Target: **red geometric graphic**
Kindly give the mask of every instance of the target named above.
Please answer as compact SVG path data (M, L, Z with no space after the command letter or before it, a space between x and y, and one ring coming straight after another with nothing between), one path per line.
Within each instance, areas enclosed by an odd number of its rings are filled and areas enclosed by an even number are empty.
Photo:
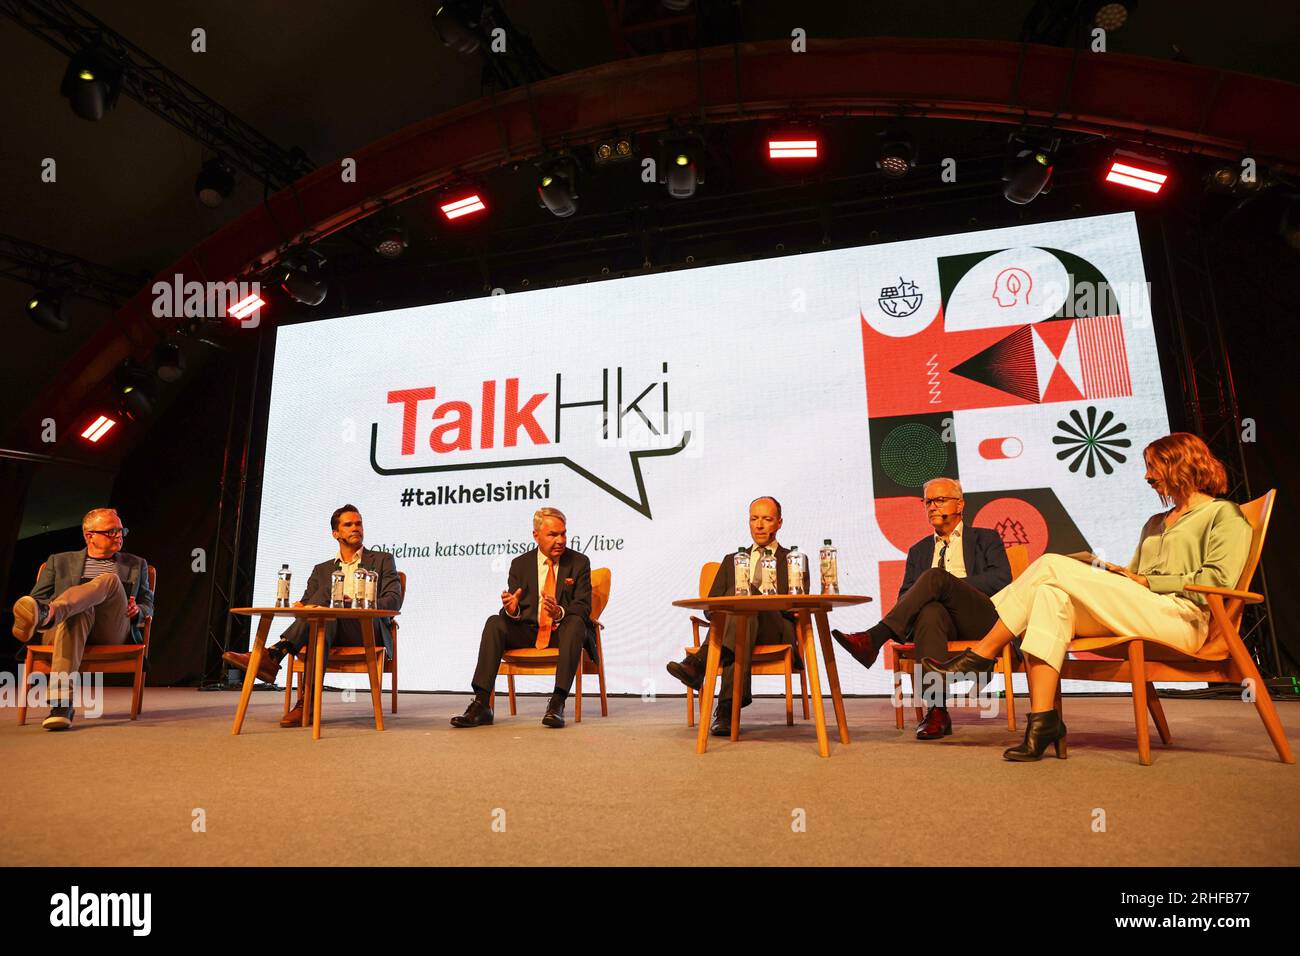
M884 535L895 548L905 553L919 540L932 531L921 497L891 497L875 499L875 509L878 526Z
M1026 547L1031 562L1046 552L1049 538L1047 522L1036 507L1019 498L1005 497L992 500L983 506L976 515L972 524L976 527L992 529L1000 534L1006 546L1020 544Z

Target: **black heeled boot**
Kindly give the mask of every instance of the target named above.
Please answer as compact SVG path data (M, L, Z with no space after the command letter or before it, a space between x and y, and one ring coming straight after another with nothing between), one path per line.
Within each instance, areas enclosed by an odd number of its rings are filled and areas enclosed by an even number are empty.
M1027 762L1040 760L1048 745L1054 744L1056 757L1066 759L1066 728L1057 711L1053 710L1028 714L1024 742L1018 747L1006 749L1003 754L1005 759L1017 762Z
M945 674L992 673L998 662L994 659L987 659L976 654L971 650L966 650L946 661L937 661L931 658L925 658L923 663L928 669Z

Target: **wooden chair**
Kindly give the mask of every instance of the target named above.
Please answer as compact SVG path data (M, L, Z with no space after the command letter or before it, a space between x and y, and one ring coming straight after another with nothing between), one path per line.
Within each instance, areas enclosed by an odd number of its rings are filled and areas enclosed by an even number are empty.
M902 676L904 672L912 676L913 699L919 699L913 670L906 665L915 664L915 643L900 644L896 642L892 644L894 659L893 682L893 696L897 729L902 730L904 726L902 688ZM1003 649L996 671L1002 674L1004 682L1008 729L1014 731L1016 726L1012 677L1015 667L1011 645ZM1006 549L1013 581L1019 577L1028 566L1028 551L1023 545L1012 545ZM974 647L977 641L950 641L948 646L949 652L954 654ZM924 718L924 708L918 705L914 708L918 723Z
M325 672L344 673L367 673L364 647L332 647L326 662ZM395 714L398 707L398 618L393 618L390 623L391 629L391 652L386 654L381 645L375 649L383 659L380 669L381 679L383 674L391 674L390 691L390 711ZM290 660L284 696L284 716L288 715L292 705L292 698L298 675L305 674L307 649L305 645L301 652ZM407 580L405 571L398 571L403 602L405 601Z
M584 647L575 677L575 722L582 722L583 674L598 676L602 717L608 715L602 636L603 627L599 619L608 602L611 585L611 572L608 567L591 570L592 604L590 619L595 628L598 661L593 661ZM554 675L558 664L559 648L549 646L541 649L533 647L506 650L502 657L502 664L499 674L507 677L510 716L516 715L515 676ZM495 706L495 689L489 699L489 707Z
M152 616L145 616L142 622L143 644L101 645L89 644L85 647L79 672L128 673L134 675L130 720L136 720L142 707L144 684L144 665L151 635ZM18 708L18 724L26 725L28 682L35 673L50 673L54 645L43 644L37 645L27 644L22 684ZM156 568L149 564L148 571L150 590L156 594ZM38 572L38 579L45 566L43 562Z
M1248 558L1235 589L1190 584L1186 590L1206 595L1211 617L1206 643L1194 654L1189 655L1138 636L1116 636L1077 638L1069 645L1069 652L1084 652L1111 659L1065 660L1060 675L1062 679L1130 682L1132 689L1139 759L1142 766L1151 764L1149 728L1145 717L1150 712L1164 745L1173 742L1153 681L1178 682L1225 682L1241 685L1250 680L1253 689L1255 707L1282 762L1293 765L1294 757L1267 687L1238 632L1245 604L1261 603L1263 596L1247 590L1261 557L1276 494L1272 489L1267 494L1240 507L1252 527L1252 540ZM1057 710L1062 707L1058 689Z
M794 672L792 646L785 644L755 644L751 656L751 675L782 675L785 679L786 714L787 725L793 725L792 676ZM707 562L701 568L699 586L700 598L708 597L717 573L721 566L719 562ZM701 629L710 627L708 619L693 615L690 619L692 627L692 645L685 648L688 653L697 651L701 646ZM695 690L687 687L687 716L688 726L694 726L697 706L702 707L702 700L697 704ZM809 704L806 676L802 667L797 671L799 675L803 717L806 721L809 716ZM702 711L699 719L705 720Z

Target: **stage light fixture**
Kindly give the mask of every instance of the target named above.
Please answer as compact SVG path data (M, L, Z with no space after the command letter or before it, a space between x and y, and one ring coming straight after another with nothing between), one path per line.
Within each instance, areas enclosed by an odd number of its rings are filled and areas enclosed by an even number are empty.
M404 253L409 244L406 230L402 225L394 223L382 227L376 235L373 246L374 251L383 258L393 260L401 257Z
M819 141L815 136L804 134L768 138L768 155L770 160L803 160L819 158Z
M35 290L26 300L26 310L29 317L36 324L51 331L61 333L69 328L65 305L61 294L47 290Z
M250 293L249 295L228 307L227 313L230 318L241 321L254 312L265 306L265 300L257 293Z
M1220 192L1230 192L1238 185L1238 171L1232 166L1224 165L1211 170L1206 176L1205 180L1207 188Z
M121 68L106 51L99 47L90 47L72 56L63 77L60 88L61 95L66 98L77 116L90 121L97 121L103 118L104 114L114 108L121 91L123 72Z
M235 182L233 169L220 158L213 158L204 163L196 179L195 188L196 199L206 208L217 208L228 198L233 190Z
M1027 204L1050 188L1055 152L1059 145L1059 140L1053 139L1050 144L1032 141L1027 134L1020 133L1010 136L1008 157L1005 163L1003 178L1004 183L1003 192L1005 198L1016 204Z
M696 135L671 137L660 142L660 156L658 166L658 181L665 186L669 197L680 199L691 198L695 193L696 187L704 182L702 163L704 147L703 142Z
M1170 167L1164 161L1123 150L1116 150L1109 161L1104 181L1151 194L1159 194L1169 181Z
M127 361L118 370L116 387L117 407L122 416L132 421L139 421L149 416L153 410L153 375L133 362Z
M281 290L292 299L311 308L320 305L328 294L328 284L321 271L322 260L318 255L309 253L292 256L281 262L275 273Z
M577 164L571 157L562 157L542 164L537 187L539 206L546 209L558 218L566 218L572 216L577 210Z
M1113 0L1092 0L1091 4L1092 12L1090 22L1092 26L1101 28L1108 32L1120 29L1127 21L1133 9L1137 5L1136 0L1125 0L1125 2L1113 2Z
M446 219L451 221L476 214L485 211L486 207L484 202L478 192L461 192L453 196L449 194L445 195L440 202L439 208Z
M433 16L433 24L435 31L444 45L463 55L469 55L477 52L480 46L480 36L475 28L477 24L471 12L472 8L456 2L450 2L439 6Z
M100 414L81 434L81 438L91 443L97 443L118 423L113 418Z
M876 168L888 178L902 178L916 165L916 152L912 139L904 129L896 127L882 132L879 137L879 144L877 152Z
M634 152L631 140L626 137L616 137L616 138L600 142L593 148L593 156L596 165L605 165L627 161L634 158Z
M181 349L177 344L169 342L162 342L155 348L154 363L156 374L159 379L168 383L175 383L183 377L185 368L185 360Z

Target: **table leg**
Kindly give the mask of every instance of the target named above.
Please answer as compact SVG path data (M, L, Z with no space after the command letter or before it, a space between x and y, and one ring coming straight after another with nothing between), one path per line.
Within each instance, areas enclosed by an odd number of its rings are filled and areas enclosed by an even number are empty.
M721 649L721 636L726 625L727 613L720 611L713 613L708 634L705 679L700 692L700 703L701 711L697 737L697 754L706 753L709 732L710 714L713 697L713 691L717 678Z
M735 741L739 739L740 717L743 699L744 675L748 669L751 656L749 642L741 637L741 627L747 628L754 622L754 637L757 641L757 626L755 616L748 614L737 614L735 660L733 668L733 686L730 740Z
M373 619L366 618L361 621L361 628L365 653L376 727L379 732L384 730L382 711L382 697L380 681L376 667L376 648L373 629Z
M240 698L232 729L232 735L240 734L253 689L264 650L265 642L274 618L270 615L263 615L260 619L254 643L250 653L249 667L245 672Z
M829 757L829 752L824 709L816 650L816 642L809 617L805 614L797 618L797 628L803 644L805 671L809 680L817 734L819 754L823 757Z
M320 740L320 734L324 672L326 655L324 621L318 622L313 642L315 646L314 653L313 710L313 728L312 735L314 740Z
M831 639L827 612L819 609L816 613L817 628L830 683L840 740L842 744L850 743L842 695L838 679L837 666Z
M318 628L323 627L323 623L318 621L309 621L309 635L306 645L306 652L300 687L303 701L303 707L300 726L306 728L312 721L313 708L315 704L314 685L316 637Z

